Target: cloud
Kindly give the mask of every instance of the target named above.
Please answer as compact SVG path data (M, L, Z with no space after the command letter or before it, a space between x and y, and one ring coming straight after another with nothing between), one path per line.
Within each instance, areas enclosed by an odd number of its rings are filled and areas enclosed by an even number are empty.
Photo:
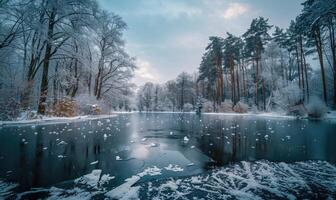
M158 80L158 76L153 69L152 65L147 61L139 59L137 59L136 62L137 67L138 67L135 71L135 78L138 79L134 81L141 83L142 82L152 81L154 82Z
M239 3L230 3L228 8L227 8L222 16L223 17L225 18L223 19L232 19L242 15L248 11L249 9L249 7L247 5Z

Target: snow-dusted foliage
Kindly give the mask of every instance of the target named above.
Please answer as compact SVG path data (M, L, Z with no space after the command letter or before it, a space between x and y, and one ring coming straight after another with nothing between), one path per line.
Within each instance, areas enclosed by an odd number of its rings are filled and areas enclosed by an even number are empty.
M190 112L194 110L193 107L193 105L189 103L185 103L187 104L184 104L183 109L184 112Z
M315 96L311 97L313 98L310 98L309 102L306 106L308 114L309 117L314 118L321 118L326 114L327 110L327 108L324 102L319 98Z
M290 83L288 86L282 87L274 91L272 100L275 105L275 107L279 107L285 110L289 109L289 108L299 104L302 99L302 91L297 84L293 83Z
M240 101L236 103L233 108L233 111L237 113L247 113L248 111L248 105L244 103L241 101Z
M91 104L95 104L93 98L103 102L111 108L117 109L132 110L131 99L133 94L132 90L133 86L130 82L135 67L134 60L125 50L123 35L126 25L122 18L116 14L101 9L95 0L53 0L39 1L25 0L21 1L11 0L1 1L0 10L0 106L0 118L8 120L17 118L20 112L35 110L41 115L52 114L51 109L66 97L74 99L83 94L93 96Z
M202 112L206 112L204 113L209 112L214 112L214 103L210 101L205 101L203 104L202 108Z
M225 100L225 101L221 103L218 107L218 112L222 112L226 113L229 112L233 112L233 102L230 100Z
M190 74L183 72L174 80L169 81L164 84L155 84L149 81L139 88L137 95L137 106L139 111L185 111L184 105L188 105L187 110L190 111L195 107L196 100L195 87L196 82Z

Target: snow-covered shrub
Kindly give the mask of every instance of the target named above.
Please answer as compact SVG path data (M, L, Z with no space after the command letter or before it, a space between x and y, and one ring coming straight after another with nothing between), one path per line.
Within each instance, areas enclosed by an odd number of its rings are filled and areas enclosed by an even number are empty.
M312 96L309 102L306 106L308 114L309 117L314 118L319 118L323 117L326 113L327 112L327 108L324 102L319 98L314 96L313 98Z
M78 108L76 104L76 101L70 98L65 97L64 99L60 100L54 105L50 107L48 114L53 116L64 117L72 117L77 115L78 113Z
M287 109L287 113L286 113L287 115L300 116L305 116L307 113L307 111L304 105L302 103L300 104L288 107Z
M226 100L220 104L218 108L218 112L233 112L232 107L233 109L233 104L231 100Z
M234 107L233 106L233 111L239 113L247 113L248 111L248 105L240 101L239 102L238 101Z
M166 96L163 100L158 102L157 111L172 111L173 109L173 104Z
M25 120L29 120L42 118L43 117L36 112L38 111L33 111L27 110L29 111L25 111L19 114L21 115L17 118L18 121Z
M95 115L102 114L105 110L107 114L109 110L106 105L102 102L97 100L95 96L92 96L87 94L83 94L81 95L80 95L75 98L77 106L78 106L79 114L90 115Z
M291 82L287 85L289 86L281 87L277 90L273 92L272 103L274 105L275 109L279 109L279 108L285 111L290 114L293 112L294 113L303 114L304 110L302 110L302 106L297 106L303 103L301 102L302 98L302 91L297 84L298 83Z
M183 105L183 112L191 112L193 109L193 105L189 103L187 103Z
M202 108L202 112L213 112L214 111L213 108L213 102L209 101L205 101L203 104Z
M20 108L20 104L16 99L12 98L4 99L0 97L0 120L12 120L18 117L20 113L21 109Z
M250 107L250 112L255 114L258 113L258 109L256 105L255 104L251 104Z

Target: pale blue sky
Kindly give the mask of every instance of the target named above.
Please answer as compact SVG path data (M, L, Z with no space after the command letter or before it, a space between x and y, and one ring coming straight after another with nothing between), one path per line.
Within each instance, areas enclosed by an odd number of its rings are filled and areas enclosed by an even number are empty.
M252 19L261 16L269 18L270 23L284 28L288 26L289 22L297 16L301 9L301 0L98 0L101 6L105 9L120 15L128 25L128 29L125 33L126 46L127 50L131 55L136 57L139 68L136 72L135 83L139 85L147 81L158 82L163 82L174 78L180 73L184 71L191 73L197 71L204 49L207 44L209 35L224 36L227 31L240 36L248 27Z

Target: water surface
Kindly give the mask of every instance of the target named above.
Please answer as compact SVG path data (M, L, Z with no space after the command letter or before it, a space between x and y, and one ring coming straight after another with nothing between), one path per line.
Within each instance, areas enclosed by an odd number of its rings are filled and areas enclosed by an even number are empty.
M148 175L142 176L137 185L145 184L152 181L164 181L170 178L186 178L201 174L206 174L215 170L231 166L242 161L253 163L257 161L266 161L272 163L279 163L284 162L288 164L300 162L326 161L332 165L336 162L336 123L331 121L314 121L285 118L272 118L249 116L207 115L160 113L134 113L123 114L110 118L75 122L71 123L41 125L35 124L3 126L0 130L0 183L15 183L9 196L32 190L32 188L72 188L74 184L80 182L80 178L96 169L100 170L98 178L106 174L109 180L104 182L104 190L108 191L124 183L125 179L140 173L149 168L155 167L161 171L154 176ZM25 197L46 197L51 194L40 192L36 192ZM96 198L104 196L100 192Z

